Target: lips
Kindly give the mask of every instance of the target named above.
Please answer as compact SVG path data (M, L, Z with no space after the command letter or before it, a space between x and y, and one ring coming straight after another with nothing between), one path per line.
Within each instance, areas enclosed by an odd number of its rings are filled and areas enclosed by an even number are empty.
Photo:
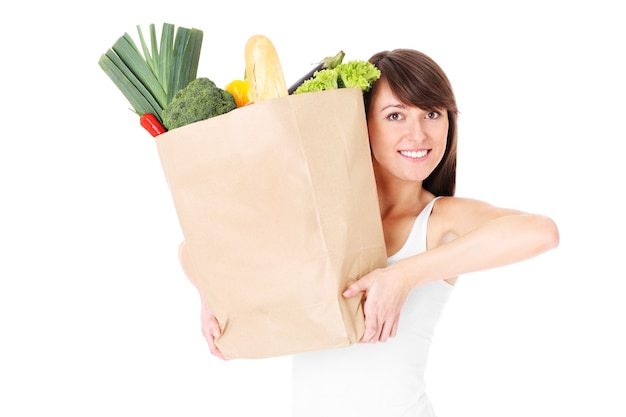
M414 159L418 159L423 157L427 155L428 151L429 150L400 150L399 153L404 156L408 158Z

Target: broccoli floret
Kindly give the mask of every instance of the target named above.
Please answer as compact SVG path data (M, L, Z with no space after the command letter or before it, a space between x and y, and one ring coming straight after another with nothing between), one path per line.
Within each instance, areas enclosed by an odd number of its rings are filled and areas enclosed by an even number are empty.
M354 60L344 63L342 63L331 69L326 69L316 72L313 77L307 80L296 89L293 94L297 94L342 88L359 88L364 92L370 91L372 85L381 75L380 71L371 63L367 61Z
M236 102L232 94L216 86L214 82L207 78L200 77L193 80L185 87L176 93L169 104L163 109L162 113L163 125L169 130L226 113L236 108Z

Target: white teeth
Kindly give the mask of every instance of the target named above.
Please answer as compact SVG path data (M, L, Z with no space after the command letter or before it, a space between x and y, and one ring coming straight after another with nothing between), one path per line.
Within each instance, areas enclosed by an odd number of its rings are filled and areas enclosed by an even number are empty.
M426 150L423 150L419 151L400 151L401 154L408 157L413 158L419 158L424 156L428 153L427 152Z

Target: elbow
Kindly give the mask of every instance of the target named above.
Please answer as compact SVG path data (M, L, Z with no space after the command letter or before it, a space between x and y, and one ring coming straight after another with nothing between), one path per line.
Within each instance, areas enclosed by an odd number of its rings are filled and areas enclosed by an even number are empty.
M539 223L537 230L539 230L542 252L551 250L557 248L560 242L560 236L558 228L554 220L548 217L544 216L538 216L537 220Z

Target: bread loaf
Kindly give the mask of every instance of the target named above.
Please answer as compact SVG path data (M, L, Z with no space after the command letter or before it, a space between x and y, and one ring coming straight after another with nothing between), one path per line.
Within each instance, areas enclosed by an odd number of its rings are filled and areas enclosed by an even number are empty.
M288 92L281 64L277 52L273 43L265 35L253 35L248 40L245 46L245 54L246 74L252 94L253 101L256 103L269 99L287 96Z

